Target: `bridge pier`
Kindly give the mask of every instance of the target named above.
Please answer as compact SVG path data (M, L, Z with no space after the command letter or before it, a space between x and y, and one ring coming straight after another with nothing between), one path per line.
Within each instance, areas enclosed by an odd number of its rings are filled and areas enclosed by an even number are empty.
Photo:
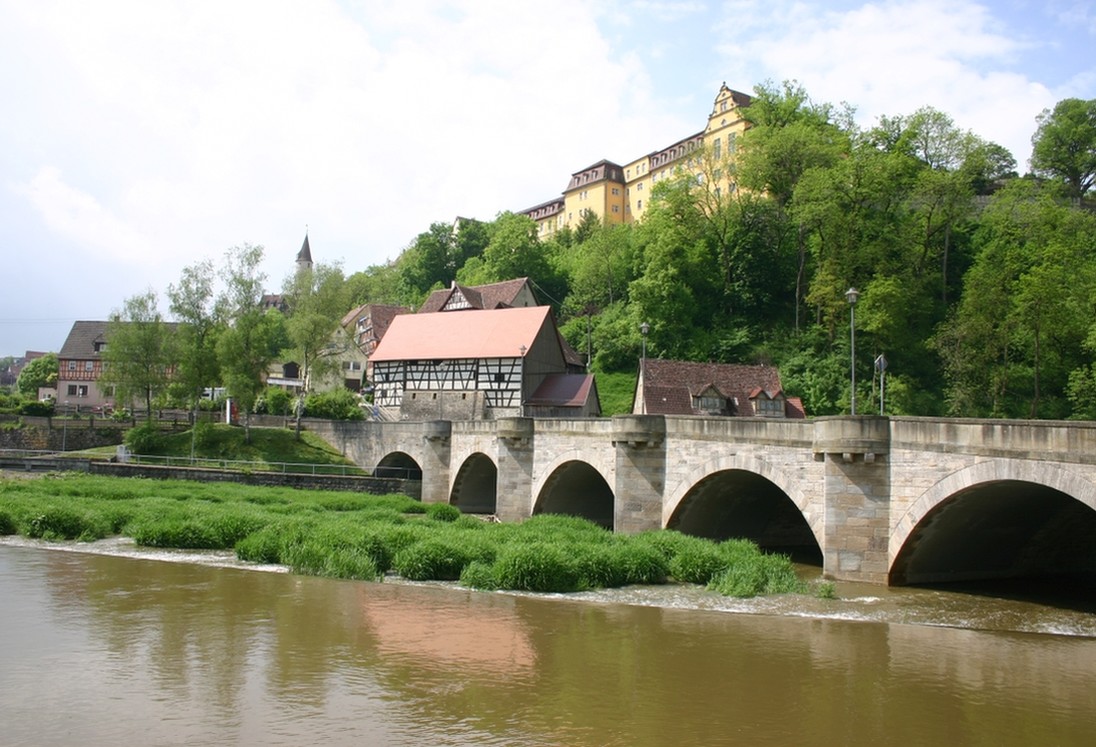
M498 459L497 466L496 515L502 522L518 522L530 517L536 497L532 495L534 456L534 432L533 419L528 417L500 418L497 427Z
M664 416L627 415L613 417L612 443L615 449L614 531L629 534L661 528L663 495L665 488L666 466L666 429Z
M452 422L445 420L424 422L422 438L425 446L422 453L423 459L420 464L422 471L422 486L421 499L423 503L447 503L449 499L449 472Z
M823 573L829 578L886 584L889 564L888 547L890 532L890 476L888 457L890 445L889 421L880 417L821 420L816 425L814 448L815 458L824 461L824 511Z

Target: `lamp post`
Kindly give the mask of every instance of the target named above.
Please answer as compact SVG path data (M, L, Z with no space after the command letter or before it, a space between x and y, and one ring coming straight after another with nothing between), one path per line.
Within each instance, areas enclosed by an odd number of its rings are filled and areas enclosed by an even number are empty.
M640 324L640 330L642 338L641 359L640 373L639 377L641 385L645 386L644 374L646 354L646 350L647 336L650 330L650 325L645 321ZM646 414L646 399L644 395L642 398L642 414Z
M65 411L62 422L63 424L63 431L62 452L67 451L67 421L69 409L69 403L66 399L65 404Z
M851 388L850 411L852 415L856 415L856 396L855 373L855 306L860 295L858 290L851 286L845 293L845 297L850 306L850 374Z

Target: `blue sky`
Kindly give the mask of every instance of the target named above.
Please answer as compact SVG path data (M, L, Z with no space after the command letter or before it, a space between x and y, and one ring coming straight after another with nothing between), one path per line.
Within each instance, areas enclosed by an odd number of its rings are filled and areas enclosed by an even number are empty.
M603 158L622 162L701 130L720 83L747 92L763 81L799 80L815 101L852 104L861 125L930 105L950 115L959 126L1010 149L1025 172L1036 115L1065 97L1096 99L1096 2L881 0L870 2L556 0L550 3L491 0L139 1L0 0L0 325L0 355L59 348L74 319L104 319L127 298L151 287L161 295L185 266L246 242L266 246L268 286L275 290L289 272L307 227L315 260L342 263L347 274L389 260L431 223L461 216L491 219L501 210L520 210L559 195L572 172Z

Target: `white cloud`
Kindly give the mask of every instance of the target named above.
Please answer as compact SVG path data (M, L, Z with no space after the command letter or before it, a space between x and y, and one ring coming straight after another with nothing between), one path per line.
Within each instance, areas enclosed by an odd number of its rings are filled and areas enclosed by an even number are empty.
M1048 87L1010 70L1016 57L1028 48L1028 43L1007 35L985 5L967 2L897 0L890 2L867 3L850 10L830 11L799 3L779 3L761 15L756 6L739 4L725 22L727 29L738 22L757 33L735 38L723 48L724 57L740 68L763 71L763 78L798 80L816 101L852 103L862 126L872 126L881 115L907 114L927 105L951 115L958 125L1013 151L1022 172L1030 152L1030 138L1037 113L1055 101ZM757 65L738 63L733 60L755 60ZM778 18L790 19L792 23L776 24Z
M86 261L105 260L132 263L143 263L152 260L148 250L150 245L146 237L116 216L93 196L64 182L60 171L53 167L45 167L27 184L14 185L13 191L25 197L52 231L85 247L94 255L82 258Z

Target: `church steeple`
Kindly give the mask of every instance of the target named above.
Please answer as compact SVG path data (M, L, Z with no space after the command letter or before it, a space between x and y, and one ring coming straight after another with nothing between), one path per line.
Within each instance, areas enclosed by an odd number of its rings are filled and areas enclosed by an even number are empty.
M313 265L307 231L306 233L303 244L296 258L296 264L298 272L311 269Z

